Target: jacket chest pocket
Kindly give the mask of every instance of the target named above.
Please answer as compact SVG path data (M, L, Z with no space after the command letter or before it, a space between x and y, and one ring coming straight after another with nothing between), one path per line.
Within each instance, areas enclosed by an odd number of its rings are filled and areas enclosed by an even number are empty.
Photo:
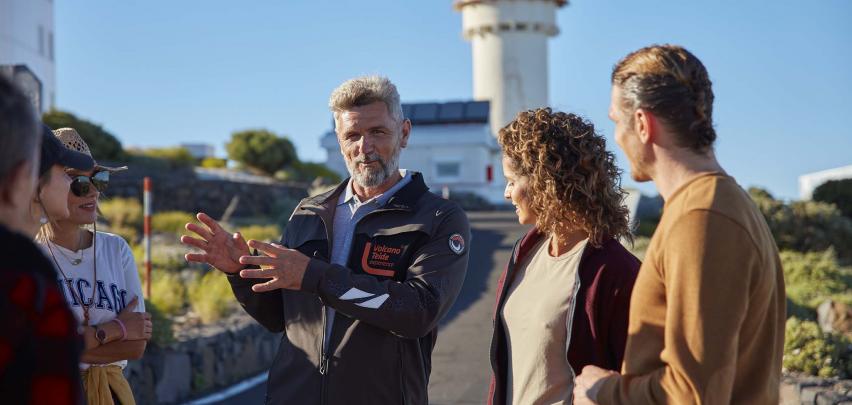
M381 279L392 279L396 281L405 281L408 268L412 262L414 253L428 236L420 225L407 225L400 227L380 230L372 233L355 233L348 263L350 268L357 274L369 274Z

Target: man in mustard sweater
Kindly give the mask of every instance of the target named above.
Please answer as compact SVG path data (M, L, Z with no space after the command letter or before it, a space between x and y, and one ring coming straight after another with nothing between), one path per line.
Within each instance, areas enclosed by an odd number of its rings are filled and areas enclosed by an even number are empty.
M715 158L713 144L716 137L712 122L713 91L706 69L697 58L681 46L649 46L629 54L615 66L612 76L612 102L609 115L616 125L615 139L630 161L632 177L637 181L654 181L665 202L663 216L653 236L635 284L631 301L627 344L621 375L588 365L576 379L574 404L778 404L786 309L783 275L776 244L761 214L743 189L724 171Z

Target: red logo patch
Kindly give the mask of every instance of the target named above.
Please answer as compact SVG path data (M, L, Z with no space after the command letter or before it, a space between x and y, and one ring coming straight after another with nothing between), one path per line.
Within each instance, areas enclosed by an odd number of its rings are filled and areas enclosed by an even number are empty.
M396 274L394 268L402 253L402 248L379 244L373 246L372 242L367 242L364 249L361 262L362 268L366 273L376 275L388 277L392 277Z

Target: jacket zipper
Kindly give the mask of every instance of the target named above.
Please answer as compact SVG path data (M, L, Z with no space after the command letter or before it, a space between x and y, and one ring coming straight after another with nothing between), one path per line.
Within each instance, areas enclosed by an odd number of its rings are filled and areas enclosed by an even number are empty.
M328 367L329 361L326 348L326 334L327 324L326 305L321 305L322 317L322 335L323 337L321 341L320 352L320 358L319 371L321 375L321 404L326 404L327 400L327 383L326 378L328 371Z

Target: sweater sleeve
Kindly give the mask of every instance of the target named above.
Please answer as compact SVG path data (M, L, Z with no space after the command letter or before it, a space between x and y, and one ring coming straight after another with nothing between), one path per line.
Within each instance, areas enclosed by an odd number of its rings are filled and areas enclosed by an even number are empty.
M596 400L602 404L672 403L683 404L726 404L730 402L736 370L739 331L748 305L750 270L756 268L759 256L752 240L743 228L724 215L704 210L695 210L685 214L674 223L666 237L661 255L661 276L665 285L666 308L663 351L659 355L664 366L645 374L614 376L604 382Z

